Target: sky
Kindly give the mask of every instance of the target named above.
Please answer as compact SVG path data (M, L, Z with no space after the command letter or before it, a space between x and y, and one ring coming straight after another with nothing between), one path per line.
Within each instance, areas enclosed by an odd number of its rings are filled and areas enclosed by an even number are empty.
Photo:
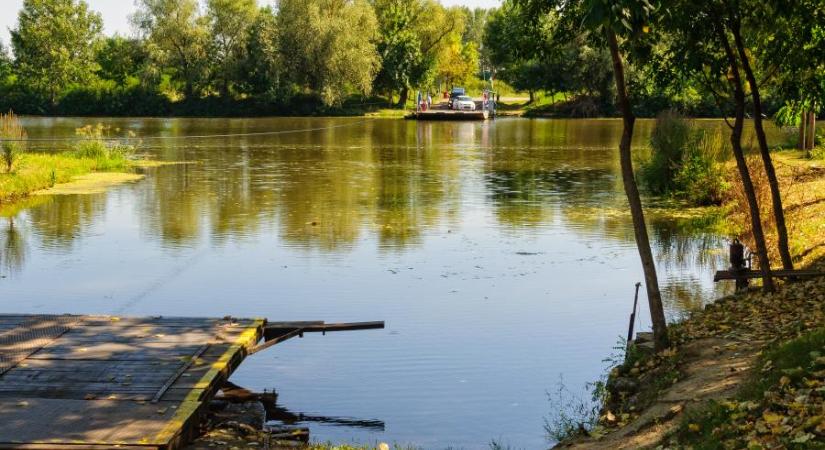
M119 33L123 35L131 35L131 29L127 18L135 9L133 0L86 0L91 8L101 13L104 23L104 33L109 34ZM17 17L17 12L22 6L24 0L0 0L3 6L3 12L0 16L0 39L8 49L10 45L9 29L16 27ZM440 0L445 6L464 5L472 8L477 7L491 8L500 5L500 0ZM258 0L262 4L275 2L271 0Z

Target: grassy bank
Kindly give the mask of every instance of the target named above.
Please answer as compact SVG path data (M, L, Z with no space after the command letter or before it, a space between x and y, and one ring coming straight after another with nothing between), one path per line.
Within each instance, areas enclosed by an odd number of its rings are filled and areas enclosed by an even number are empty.
M567 440L562 445L574 448L691 448L696 449L761 448L825 448L825 278L782 283L776 293L767 294L756 288L720 299L669 328L673 347L657 354L631 350L624 362L613 369L601 395L602 407L597 415L579 419L591 424L590 431ZM773 154L784 196L784 205L797 267L825 268L825 162L803 158L798 151L784 151ZM741 223L741 209L732 195L724 206L728 222ZM773 239L774 229L767 227L769 240ZM580 428L571 428L572 435Z
M132 164L123 153L101 154L97 155L74 152L65 152L56 154L34 153L26 153L20 156L14 170L10 172L0 172L0 206L5 206L29 196L38 191L54 187L55 185L70 182L76 177L96 172L125 172L131 170Z

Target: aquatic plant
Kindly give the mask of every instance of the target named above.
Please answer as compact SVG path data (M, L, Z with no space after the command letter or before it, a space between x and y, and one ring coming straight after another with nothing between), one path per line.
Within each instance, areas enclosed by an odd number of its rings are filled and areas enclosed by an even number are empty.
M111 137L113 132L121 131L99 123L93 126L88 125L75 130L76 134L82 139L73 146L72 155L77 158L83 158L96 160L95 170L102 170L122 169L128 164L128 156L135 148ZM131 131L128 136L134 136Z
M650 158L642 162L640 178L645 187L654 194L666 195L685 200L694 205L702 206L718 204L722 201L722 195L727 186L721 161L726 145L721 132L694 128L690 121L675 111L666 111L658 116L650 141L652 152Z
M0 145L2 148L2 157L6 172L11 172L15 163L19 160L20 156L25 152L27 135L25 130L16 115L11 111L6 114L0 114L0 139L4 139Z

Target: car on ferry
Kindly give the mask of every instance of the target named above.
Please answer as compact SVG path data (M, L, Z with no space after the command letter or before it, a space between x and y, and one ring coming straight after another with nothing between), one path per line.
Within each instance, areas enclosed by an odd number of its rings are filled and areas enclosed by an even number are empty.
M456 97L452 104L452 109L460 111L476 111L476 104L474 100L469 96L465 95L460 96Z
M458 97L466 95L466 90L462 87L453 87L449 94L448 102L450 109L453 109L455 101Z

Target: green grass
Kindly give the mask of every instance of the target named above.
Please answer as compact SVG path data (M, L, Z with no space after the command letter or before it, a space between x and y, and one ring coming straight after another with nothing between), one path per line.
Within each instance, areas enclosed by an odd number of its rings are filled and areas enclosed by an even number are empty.
M71 152L55 154L35 153L26 153L21 155L11 172L0 172L0 206L23 199L34 192L52 187L56 184L68 182L74 177L100 171L127 171L131 166L124 151L118 150L101 152L94 150L79 148Z

